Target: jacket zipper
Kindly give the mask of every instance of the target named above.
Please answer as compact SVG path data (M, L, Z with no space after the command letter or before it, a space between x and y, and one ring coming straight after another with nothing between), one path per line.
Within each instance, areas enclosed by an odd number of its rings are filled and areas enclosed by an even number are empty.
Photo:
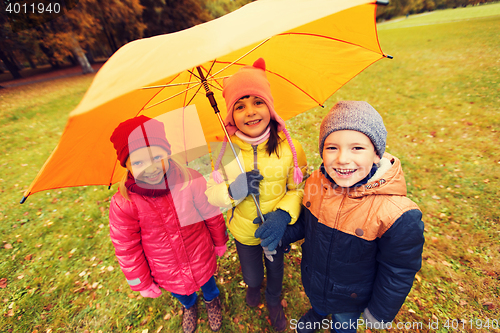
M340 219L341 211L343 207L344 203L345 200L348 195L348 190L343 196L341 203L340 203L336 218L335 220L334 227L336 230L338 227L338 226Z
M257 151L258 145L252 145L254 157L254 165L253 169L256 170L258 170L257 163Z
M257 155L257 151L258 145L251 145L253 149L254 161L253 170L258 170ZM259 205L260 207L260 197L259 193L256 197L257 202ZM257 214L259 217L258 213L257 211Z

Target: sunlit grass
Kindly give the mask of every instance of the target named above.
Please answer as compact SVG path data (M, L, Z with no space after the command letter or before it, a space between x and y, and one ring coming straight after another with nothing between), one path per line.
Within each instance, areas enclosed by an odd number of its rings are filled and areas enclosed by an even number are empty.
M379 35L383 51L395 57L377 62L338 91L326 104L324 109L314 109L287 122L293 136L302 143L310 165L316 169L321 162L317 149L319 124L332 105L339 100L366 100L382 114L389 133L387 151L401 158L405 172L409 196L422 208L426 230L423 267L407 300L396 318L396 322L423 322L423 332L447 332L443 325L447 319L500 319L500 230L499 226L500 126L500 70L498 30L500 15L467 21L382 30ZM0 97L0 199L0 229L2 244L0 255L0 279L6 278L5 288L0 289L0 332L99 332L158 332L179 332L181 320L179 303L166 293L158 299L145 299L130 290L118 266L108 232L109 198L117 189L95 186L50 190L32 195L24 205L18 205L23 193L59 140L69 113L77 104L90 84L91 75L2 90ZM248 309L244 300L245 291L234 245L230 244L226 257L219 261L217 280L221 291L225 317L221 332L271 332L265 308ZM298 318L310 308L300 281L300 245L287 254L283 294L288 319ZM198 332L209 332L204 306L200 303L200 320ZM439 330L430 330L427 323L440 320Z
M487 17L500 15L500 3L490 3L482 5L469 7L460 7L453 9L437 10L407 17L397 18L378 24L378 30L395 29L425 25L429 25L453 22Z

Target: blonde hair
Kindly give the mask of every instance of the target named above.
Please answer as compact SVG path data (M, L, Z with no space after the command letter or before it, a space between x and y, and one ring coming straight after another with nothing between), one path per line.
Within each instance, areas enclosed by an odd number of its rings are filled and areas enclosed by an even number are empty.
M174 167L180 171L183 185L180 191L183 191L190 184L192 180L192 176L187 167L180 162L176 160L176 157L169 157L170 163L170 168ZM128 173L131 171L127 171L124 175L119 183L119 192L126 200L131 201L128 190L125 185L128 178Z

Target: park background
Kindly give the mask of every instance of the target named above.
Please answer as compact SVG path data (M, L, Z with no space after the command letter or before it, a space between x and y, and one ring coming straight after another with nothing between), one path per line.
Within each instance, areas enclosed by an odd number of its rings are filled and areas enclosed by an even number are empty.
M382 114L389 133L387 151L401 158L406 176L409 197L419 205L424 215L426 243L424 248L422 269L417 275L413 288L394 322L411 323L406 329L389 331L453 332L500 331L500 230L499 226L500 126L500 38L500 3L444 9L436 6L440 1L392 1L385 11L380 11L378 29L382 50L395 58L380 60L352 80L330 98L323 108L313 109L286 122L293 136L302 143L310 166L316 169L321 162L317 149L319 123L330 107L338 100L366 100ZM23 78L15 79L7 69L0 76L0 150L0 229L2 244L0 251L0 332L175 332L180 330L180 304L167 294L157 299L147 299L130 290L118 266L107 229L109 200L117 187L93 186L52 190L35 194L23 205L18 204L22 195L57 143L71 110L75 108L93 79L93 73L82 75L82 67L69 47L61 46L55 62L34 44L26 48L40 56L31 58L34 69L20 47L27 39L10 44L12 60ZM222 332L272 332L265 308L248 309L244 300L245 291L234 245L230 244L226 256L220 260L217 278L225 311ZM283 297L287 319L297 319L308 310L309 304L300 282L300 245L296 244L286 259ZM219 9L210 11L208 6L191 6L191 13L181 10L174 16L189 26L217 17L242 5L243 1L206 1ZM90 55L89 64L96 68L113 52L108 37L93 40L102 50L102 54L84 44L79 46ZM204 310L201 306L198 332L210 332ZM186 17L193 18L192 8L199 8L206 17L196 21L185 21ZM48 39L54 41L66 30L52 30L44 26L44 30L54 33ZM0 39L0 50L8 50L5 44L15 41L10 37ZM118 39L117 46L135 38L148 36L140 35ZM1 37L5 37L8 20L3 20ZM415 7L416 3L434 4L435 8ZM169 9L179 2L159 2ZM128 4L145 4L145 1L122 1ZM18 37L29 33L29 29L13 34ZM80 0L80 5L93 3ZM67 71L53 72L58 67ZM56 72L67 76L57 78Z

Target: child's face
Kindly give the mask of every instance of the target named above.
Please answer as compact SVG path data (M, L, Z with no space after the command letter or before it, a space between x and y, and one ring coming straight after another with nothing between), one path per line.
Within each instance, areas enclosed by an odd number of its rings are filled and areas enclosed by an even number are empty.
M262 98L250 95L243 97L235 103L233 110L233 117L236 127L245 134L251 137L257 137L263 134L269 125L270 119L270 112L266 104Z
M369 173L374 163L378 163L380 160L370 139L364 134L360 132L351 130L340 130L332 133L327 137L324 143L323 154L323 161L325 169L330 177L334 180L336 184L342 187L349 187L364 179Z
M163 181L163 177L169 168L168 160L169 156L168 152L163 148L158 146L151 146L149 147L143 147L132 152L126 162L127 169L131 172L135 179L148 184L157 184Z

